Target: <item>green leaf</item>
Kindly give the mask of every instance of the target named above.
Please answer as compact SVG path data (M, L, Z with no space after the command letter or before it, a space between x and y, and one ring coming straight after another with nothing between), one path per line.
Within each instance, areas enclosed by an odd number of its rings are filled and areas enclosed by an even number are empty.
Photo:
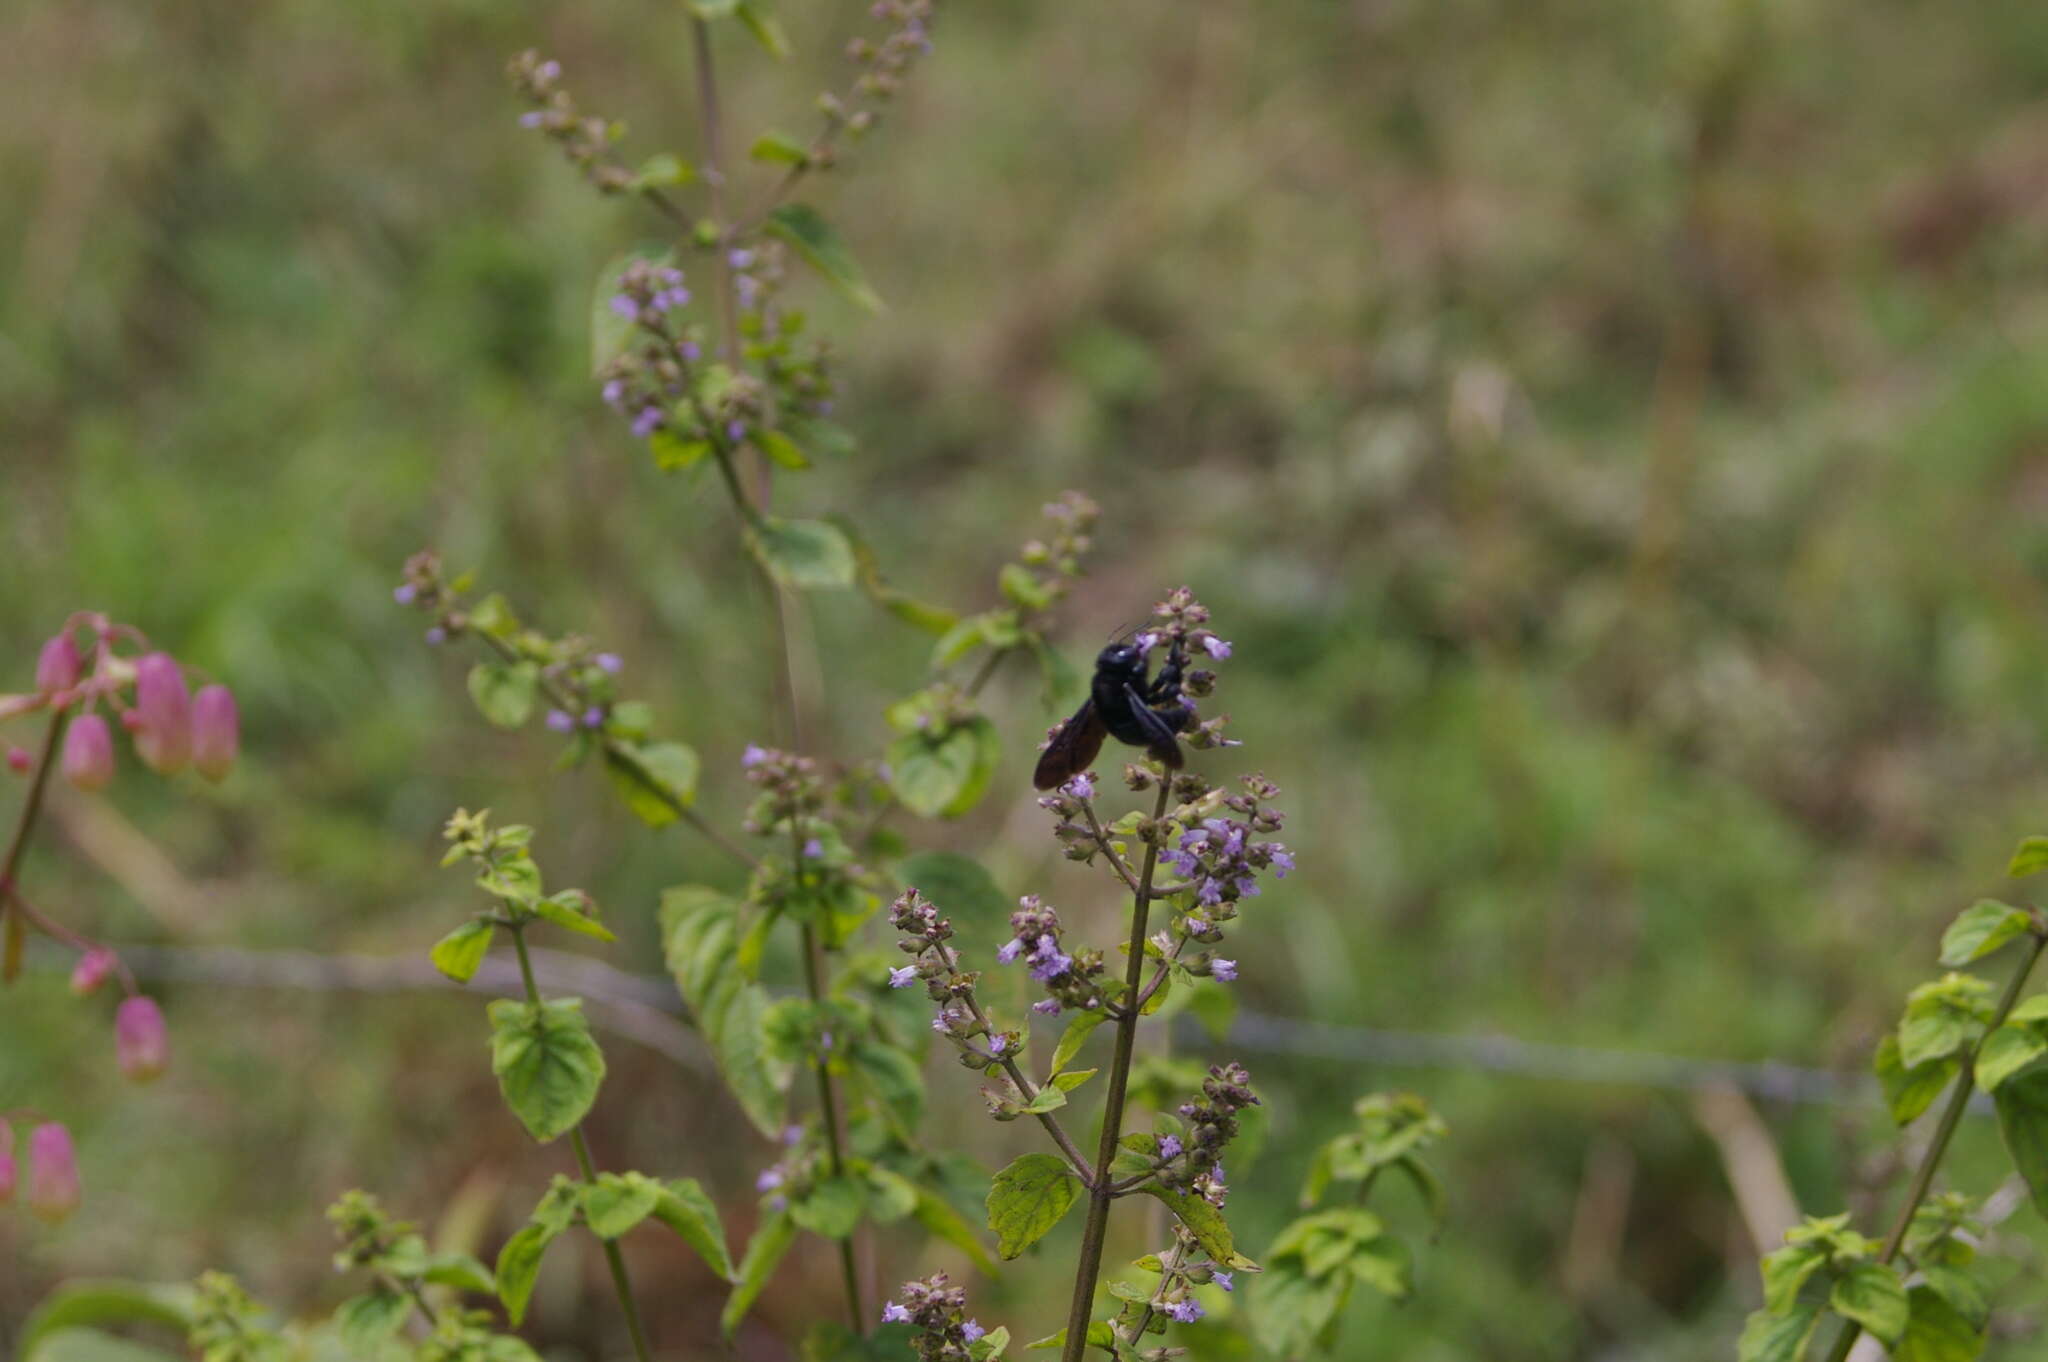
M493 592L478 602L469 613L469 624L472 630L502 640L509 640L520 631L520 623L506 598L500 593Z
M662 1201L664 1189L660 1183L643 1174L630 1172L624 1174L600 1173L596 1182L585 1187L582 1200L585 1217L593 1233L606 1240L616 1239L633 1229L655 1211Z
M2014 853L2008 868L2008 876L2015 878L2027 876L2048 867L2048 836L2031 836L2024 839Z
M708 22L732 16L737 8L738 0L686 0L687 6L695 16Z
M776 60L786 59L790 50L787 38L778 20L755 0L741 0L736 9L737 17L764 50Z
M2031 917L2023 910L1989 899L1983 899L1963 910L1944 933L1941 946L1940 964L1951 967L1963 965L1993 952L2011 940L2026 933L2031 924Z
M999 588L1006 599L1019 607L1032 610L1043 610L1052 604L1052 594L1027 567L1015 562L1004 565L999 574Z
M433 1255L421 1275L429 1283L452 1287L460 1291L489 1295L496 1295L496 1280L490 1269L469 1254L457 1252L444 1252Z
M1915 1286L1908 1293L1911 1315L1904 1335L1890 1353L1892 1362L1973 1362L1983 1351L1987 1339L1981 1328L1929 1286Z
M998 1235L998 1254L1005 1260L1014 1259L1057 1224L1080 1196L1079 1184L1063 1160L1050 1154L1034 1153L1021 1156L995 1176L987 1199L988 1225Z
M2048 1038L2032 1027L2007 1024L1999 1027L1987 1036L1977 1052L1975 1066L1975 1081L1985 1092L1994 1092L2008 1078L2048 1051Z
M998 929L1006 923L1012 902L982 865L970 857L951 851L924 852L905 859L897 867L897 878L907 888L915 888L938 907L941 913L954 921L956 930L966 935L977 935Z
M181 1362L184 1353L175 1354L148 1347L96 1330L84 1328L65 1328L46 1335L32 1347L24 1345L13 1354L16 1362Z
M605 766L614 786L634 814L650 827L659 828L677 820L680 808L687 808L694 802L700 762L694 750L680 743L636 744L621 741L605 750Z
M1229 1264L1236 1255L1232 1234L1220 1211L1201 1196L1170 1191L1156 1185L1143 1186L1140 1190L1165 1204L1197 1240L1206 1253L1218 1264Z
M1345 1264L1352 1277L1394 1300L1405 1300L1412 1291L1411 1264L1406 1247L1400 1240L1392 1238L1379 1238L1353 1245Z
M592 1107L605 1072L604 1060L581 1009L581 999L550 1000L537 1005L503 999L493 1001L487 1010L493 1027L492 1063L506 1101L535 1139L547 1143L574 1127Z
M920 1188L918 1202L911 1213L931 1234L956 1246L968 1255L978 1269L990 1277L997 1274L997 1266L973 1228L966 1219L941 1197L928 1189Z
M1099 1070L1092 1068L1091 1069L1063 1072L1052 1075L1049 1081L1050 1085L1064 1092L1070 1092L1084 1083Z
M933 671L942 670L965 657L986 643L981 616L976 615L958 619L942 632L933 647L930 664Z
M664 472L681 472L697 465L713 454L713 447L709 440L684 438L668 425L656 429L648 438L648 447L657 468Z
M1270 1262L1249 1300L1254 1335L1269 1352L1288 1358L1315 1351L1328 1330L1332 1330L1352 1291L1352 1277L1342 1273L1320 1280L1309 1278L1298 1259Z
M606 942L616 941L616 937L585 908L589 901L581 892L572 890L535 900L528 905L535 914L544 920L568 930Z
M582 1205L582 1184L558 1173L529 1216L531 1223L544 1227L551 1235L565 1231L574 1223Z
M649 156L641 165L635 177L633 187L638 191L684 186L696 180L696 170L690 162L674 153L664 152Z
M807 1195L790 1198L789 1214L798 1226L825 1237L838 1239L850 1235L858 1224L866 1205L866 1189L861 1183L848 1176L822 1178Z
M746 527L744 536L747 547L771 578L785 587L802 590L846 588L854 585L857 565L853 549L842 531L828 522L816 520L790 520L768 517Z
M1738 1362L1798 1362L1803 1357L1822 1312L1819 1303L1810 1303L1781 1314L1760 1310L1749 1316L1738 1343Z
M1020 1108L1022 1112L1035 1115L1048 1113L1065 1106L1067 1102L1066 1091L1062 1088L1049 1084L1040 1089L1032 1099Z
M487 920L475 919L464 924L445 936L432 948L431 959L436 969L451 980L465 984L473 977L487 953L494 935L495 925Z
M1863 1262L1850 1265L1835 1281L1828 1303L1835 1312L1856 1322L1888 1346L1897 1343L1907 1327L1910 1311L1906 1290L1895 1268L1874 1262Z
M793 470L802 470L811 467L811 462L799 445L782 431L765 428L753 431L752 438L755 445L772 461L782 467Z
M715 1205L695 1178L671 1180L664 1187L653 1214L661 1223L679 1236L723 1279L733 1280L734 1270L721 1220Z
M1950 973L1942 978L1916 987L1910 994L1898 1031L1900 1060L1909 1070L1929 1060L1953 1054L1969 1046L1979 1036L1990 1013L1990 983L1968 975Z
M1010 1337L1006 1326L998 1326L968 1346L971 1362L990 1362L1001 1357L1009 1343Z
M718 892L701 886L684 886L664 892L660 912L667 964L711 1049L722 1076L752 1123L768 1138L778 1138L782 1123L784 1078L769 1064L762 1027L769 1003L765 991L739 968L736 949L738 905Z
M374 1356L384 1344L395 1336L411 1314L413 1301L397 1289L380 1286L344 1301L334 1312L334 1321L340 1340L356 1356Z
M734 1286L721 1315L721 1334L729 1339L764 1288L797 1236L797 1228L787 1212L777 1212L763 1219L750 1240L738 1267Z
M924 1085L920 1068L915 1059L892 1046L865 1037L856 1041L850 1051L851 1061L901 1135L910 1135L921 1122L925 1099Z
M1000 739L992 722L979 715L937 732L912 732L893 740L887 750L892 787L907 809L921 817L955 817L968 811L979 801L991 782L1000 756Z
M1211 980L1203 980L1194 985L1188 1000L1188 1009L1213 1041L1221 1042L1227 1037L1236 1014L1238 1004L1236 991Z
M1785 1313L1795 1304L1800 1289L1826 1261L1827 1253L1811 1243L1782 1247L1765 1256L1760 1264L1766 1310L1775 1314Z
M539 671L532 661L482 662L475 665L467 676L469 693L483 717L495 727L514 730L526 723L534 710L539 688Z
M1076 1014L1068 1024L1057 1045L1052 1059L1051 1072L1058 1075L1077 1054L1091 1033L1108 1019L1107 1013L1099 1011L1084 1011Z
M496 1276L499 1299L514 1327L521 1324L536 1281L541 1261L548 1246L558 1232L543 1224L533 1223L522 1228L501 1249L496 1265Z
M16 1357L25 1360L38 1356L38 1348L50 1343L62 1331L86 1332L84 1326L111 1324L155 1324L182 1336L191 1328L194 1293L188 1285L165 1286L114 1279L83 1279L57 1285L27 1317L16 1340Z
M1919 1267L1925 1281L1925 1287L1941 1298L1971 1329L1982 1329L1989 1315L1990 1305L1983 1286L1967 1272L1959 1268L1921 1260ZM1916 1300L1914 1307L1916 1323L1920 1315L1920 1307ZM1909 1325L1909 1338L1913 1329ZM1914 1293L1923 1288L1915 1287Z
M1905 1125L1916 1119L1944 1090L1960 1068L1960 1061L1953 1057L1929 1061L1909 1070L1900 1062L1897 1032L1889 1032L1880 1040L1874 1059L1874 1066L1895 1123Z
M749 150L750 157L757 161L799 166L807 164L810 158L807 146L795 138L776 130L770 130L760 135Z
M2037 1064L2007 1078L1993 1094L2002 1135L2015 1167L2029 1187L2036 1208L2048 1216L2048 1064Z
M884 311L881 299L867 283L845 242L823 217L807 205L794 203L780 206L771 213L763 228L766 232L781 239L837 289L854 302L871 311Z
M868 1194L867 1215L878 1223L892 1223L909 1215L916 1209L920 1195L918 1187L907 1178L892 1170L878 1165L870 1165L865 1171Z
M1059 650L1034 633L1028 639L1039 664L1042 677L1041 702L1048 713L1063 717L1072 712L1086 695L1089 680Z

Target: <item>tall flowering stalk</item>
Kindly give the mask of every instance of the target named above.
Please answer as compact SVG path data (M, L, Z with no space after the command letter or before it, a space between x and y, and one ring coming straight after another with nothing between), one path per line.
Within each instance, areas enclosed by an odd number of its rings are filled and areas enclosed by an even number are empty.
M1010 919L1010 938L993 953L999 967L1023 968L1042 994L1030 1012L1069 1019L1043 1078L1033 1077L1025 1057L1026 1027L995 1015L980 993L981 971L964 968L950 919L915 888L897 900L891 918L911 963L890 972L892 986L922 983L936 1007L932 1028L957 1048L963 1065L985 1075L984 1100L996 1120L1037 1119L1059 1153L1023 1155L996 1177L987 1205L1002 1257L1014 1257L1056 1225L1078 1201L1086 1205L1066 1329L1044 1342L1075 1362L1090 1345L1121 1353L1173 1322L1190 1323L1204 1315L1203 1292L1233 1289L1237 1273L1258 1270L1237 1249L1221 1210L1229 1198L1223 1154L1239 1130L1238 1115L1258 1101L1241 1065L1221 1064L1174 1111L1154 1113L1149 1130L1126 1131L1126 1106L1139 1027L1175 989L1236 979L1237 961L1222 953L1246 902L1293 867L1291 852L1273 837L1283 824L1276 785L1254 774L1229 790L1194 770L1168 771L1150 758L1124 766L1125 786L1152 797L1151 808L1103 821L1094 773L1086 771L1040 802L1057 819L1053 831L1071 859L1100 867L1130 894L1122 961L1075 940L1058 911L1038 896L1025 896ZM1156 1278L1149 1292L1119 1291L1124 1304L1111 1319L1093 1318L1113 1205L1139 1193L1157 1199L1174 1214L1170 1241L1140 1261ZM922 1357L994 1357L982 1340L964 1338L952 1289L928 1282L908 1285L889 1316L913 1325ZM1142 649L1223 659L1231 647L1207 627L1208 611L1184 588L1155 608L1153 621L1135 640ZM1114 1035L1092 1158L1057 1115L1099 1070L1069 1068L1092 1033L1107 1025ZM1197 751L1238 745L1223 735L1225 719L1194 717L1183 730L1182 740ZM1216 675L1197 669L1185 678L1188 697L1211 695Z

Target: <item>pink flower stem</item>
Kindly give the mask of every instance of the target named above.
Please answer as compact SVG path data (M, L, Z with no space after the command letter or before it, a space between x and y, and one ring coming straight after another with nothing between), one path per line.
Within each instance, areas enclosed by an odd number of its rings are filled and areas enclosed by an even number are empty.
M26 932L26 906L19 903L14 891L15 878L42 805L45 790L69 715L69 709L54 710L40 752L33 778L4 856L0 858L0 984L10 983L19 975Z

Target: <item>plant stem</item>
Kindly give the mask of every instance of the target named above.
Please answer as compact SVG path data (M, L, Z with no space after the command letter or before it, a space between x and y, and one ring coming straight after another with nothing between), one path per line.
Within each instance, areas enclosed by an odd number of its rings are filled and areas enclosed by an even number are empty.
M726 219L726 187L722 164L720 104L717 93L708 22L701 18L692 18L693 49L703 135L703 170L712 213L718 232L718 256L716 266L722 324L719 352L728 363L734 362L737 348L737 304L728 251L733 226Z
M600 1240L638 1362L651 1362L652 1355L621 1252L614 1240ZM524 923L514 923L509 928L514 944L528 1003L538 1009L542 1001L523 934ZM585 1185L596 1184L597 1172L580 1122L569 1131L571 1145Z
M17 872L39 813L61 738L69 717L68 707L55 710L48 725L34 775L4 856L0 856L0 933L4 933L4 946L0 946L0 983L11 983L19 974L26 932L25 910L10 910L9 905Z
M1948 1103L1941 1116L1932 1139L1915 1172L1906 1197L1876 1262L1888 1265L1899 1256L1917 1210L1930 1189L1937 1168L1965 1112L1974 1089L1974 1064L1986 1038L2004 1023L2048 941L2048 935L2038 930L2030 934L2027 952L2014 973L1983 1035L1966 1057ZM1845 1362L1863 1328L1853 1320L1846 1320L1828 1356L1828 1362Z
M1139 881L1134 887L1128 950L1125 997L1130 1003L1115 1019L1117 1034L1107 1089L1096 1166L1098 1175L1092 1184L1061 1362L1082 1362L1105 1241L1109 1209L1116 1195L1109 1173L1119 1145L1126 1092L1140 1014L1135 1004L1143 978L1144 948L1151 885L1158 858L1158 833L1155 826L1154 837L1148 841ZM1170 782L1161 780L1153 818L1155 825L1166 813L1170 795Z
M821 1054L815 1068L819 1099L823 1116L830 1170L835 1178L843 1176L843 1138L837 1093L825 1059ZM848 1310L855 1333L864 1333L866 1328L854 1244L851 1236L837 1240ZM822 978L823 948L813 927L806 925L801 930L807 992L814 1004L822 1003L825 997Z

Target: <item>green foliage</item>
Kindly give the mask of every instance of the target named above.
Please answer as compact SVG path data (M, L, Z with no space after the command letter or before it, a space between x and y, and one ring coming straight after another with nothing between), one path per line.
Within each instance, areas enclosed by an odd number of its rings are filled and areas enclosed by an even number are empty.
M998 1255L1006 1260L1014 1259L1054 1227L1080 1197L1079 1184L1063 1159L1043 1152L1021 1155L995 1176L987 1199L988 1225L998 1236Z
M738 966L740 905L712 890L688 885L663 892L660 911L667 965L715 1058L722 1077L755 1127L771 1138L780 1132L787 1075L776 1071L768 1061L763 1025L768 1007L767 993Z
M749 551L776 582L793 589L804 590L849 588L856 583L857 563L852 546L839 528L825 521L785 520L767 518L747 527L746 541Z
M867 282L842 236L815 210L803 204L785 204L771 211L766 224L766 232L790 245L801 258L850 300L871 311L881 311L883 307L880 297Z
M589 1030L580 999L569 998L533 1004L504 999L495 1000L487 1007L492 1027L492 1068L507 1103L536 1140L546 1143L575 1128L594 1103L605 1073L605 1061Z

